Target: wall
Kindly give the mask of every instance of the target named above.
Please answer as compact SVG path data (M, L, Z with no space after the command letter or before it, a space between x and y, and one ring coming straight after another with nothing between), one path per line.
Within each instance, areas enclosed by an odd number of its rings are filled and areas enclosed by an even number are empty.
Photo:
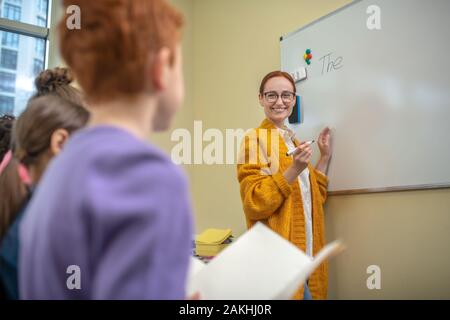
M182 107L175 117L172 127L173 130L177 128L185 128L192 132L194 117L194 107L193 103L194 93L194 61L193 57L194 47L193 31L194 23L194 11L193 0L170 0L183 14L185 19L185 25L183 31L183 40L182 44L183 56L183 64L185 83L185 100ZM149 139L170 154L172 147L177 143L171 141L171 131L161 133L156 133ZM193 167L189 166L183 166L190 179L191 186L193 182Z
M217 128L223 130L227 128L241 128L246 129L258 126L264 117L264 113L257 100L259 82L266 73L280 68L279 37L332 11L348 2L341 0L331 1L327 0L313 1L285 0L281 1L271 0L262 1L258 0L194 0L194 62L195 66L194 113L195 119L203 121L204 128ZM219 227L231 227L235 233L239 234L245 231L245 227L236 174L236 165L224 165L208 166L194 166L194 194L198 217L198 226L200 230L213 224Z
M330 263L330 298L341 299L367 299L450 298L450 257L448 253L450 218L450 189L442 190L330 197L326 207L327 239L342 238L347 246L347 251ZM203 128L249 128L257 126L263 118L263 112L257 101L257 92L260 80L267 72L280 68L279 37L304 25L350 2L342 0L319 0L313 1L291 0L194 0L194 119L203 121ZM198 231L210 227L230 227L238 235L245 231L245 226L235 168L231 165L195 165L193 169L193 187ZM381 266L381 290L367 290L366 281L369 276L366 272L367 267L372 264Z
M450 237L448 231L450 227L450 189L421 191L331 197L326 206L327 239L342 238L349 249L331 262L330 272L330 297L340 299L450 299L450 268L449 249ZM370 265L378 265L381 269L381 290L368 290L366 286L366 268Z
M193 117L193 99L194 85L193 76L194 72L193 67L193 47L194 43L193 38L193 0L169 0L175 6L183 13L185 20L185 25L183 31L183 62L186 90L185 101L182 107L176 116L172 125L173 128L186 128L192 131ZM58 37L56 27L63 12L60 0L54 0L51 12L51 22L49 40L48 68L52 68L58 66L66 66L59 53ZM171 131L154 134L148 139L169 153L175 143L170 142ZM192 168L185 165L185 170L192 182Z
M61 1L57 0L57 1L53 0L50 15L50 30L49 37L48 56L48 60L47 62L48 68L53 68L59 66L64 66L64 62L63 62L59 53L59 47L57 30L57 26L59 22L61 15L62 17L63 11Z
M184 37L184 60L187 92L185 106L175 119L174 128L186 128L192 131L194 119L203 121L203 129L216 128L221 130L239 128L245 129L257 126L264 116L263 112L257 101L257 92L260 80L267 72L280 68L279 37L328 13L350 2L346 0L319 0L313 1L293 0L174 0L172 2L182 10L188 21ZM343 238L348 250L330 262L330 299L381 299L450 298L450 258L448 252L450 221L450 190L437 190L329 197L326 207L327 239ZM230 227L237 236L246 230L234 165L184 165L191 179L197 231L210 227ZM381 290L368 290L366 286L366 268L372 264L381 266L382 275ZM151 139L169 152L176 143L169 141L170 133L154 135ZM55 56L49 61L59 61Z

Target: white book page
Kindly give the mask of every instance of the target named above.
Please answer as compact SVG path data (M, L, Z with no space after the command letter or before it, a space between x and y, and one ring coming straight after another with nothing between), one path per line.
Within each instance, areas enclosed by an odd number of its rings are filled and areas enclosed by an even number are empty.
M213 259L206 266L199 260L193 262L188 283L187 295L190 296L196 292L200 294L201 299L210 300L221 299L225 300L258 299L262 300L285 299L290 299L297 290L314 270L327 256L333 252L334 245L320 254L313 260L295 246L261 223L258 223Z
M323 247L322 249L308 264L304 269L300 270L297 276L285 289L276 299L281 299L285 300L290 299L295 293L298 289L300 285L304 284L305 282L311 275L325 260L330 258L340 253L345 248L340 241L335 241Z

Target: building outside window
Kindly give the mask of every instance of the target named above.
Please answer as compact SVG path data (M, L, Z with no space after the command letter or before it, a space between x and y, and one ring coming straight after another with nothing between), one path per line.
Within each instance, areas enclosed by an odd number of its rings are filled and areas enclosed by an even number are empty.
M38 0L37 3L37 9L38 13L42 15L47 16L48 8L48 0Z
M7 32L2 32L2 47L6 47L13 48L17 49L19 46L19 35L15 33Z
M17 50L13 50L7 49L2 48L0 52L0 67L5 69L9 69L16 70L17 68L17 58L18 54Z
M14 110L14 97L8 96L4 96L0 95L0 104L2 107L5 115L6 114L13 114Z
M39 16L38 18L37 16L37 25L42 27L46 27L46 19Z
M39 73L43 70L44 66L44 61L39 59L34 59L33 72L33 73L35 77L39 75Z
M0 72L0 90L4 92L10 93L14 93L15 92L15 88L16 76L14 73L2 72Z
M13 114L17 116L22 112L26 105L28 100L35 92L34 83L35 77L45 68L46 62L46 48L48 40L48 31L47 24L49 12L49 0L0 0L0 25L1 29L0 34L0 115L5 114ZM39 27L38 29L34 28L30 28L29 24ZM13 25L8 21L15 21Z
M20 21L21 17L21 7L16 5L11 4L6 2L4 5L2 18L5 18L16 21Z

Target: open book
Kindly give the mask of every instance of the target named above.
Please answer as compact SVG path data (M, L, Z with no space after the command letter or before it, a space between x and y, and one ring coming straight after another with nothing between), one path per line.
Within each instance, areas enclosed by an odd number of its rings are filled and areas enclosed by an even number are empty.
M319 265L327 259L343 251L343 245L338 241L328 244L312 259L292 244L261 223L257 223L236 241L226 248L207 264L205 264L196 258L192 257L187 286L187 297L197 292L200 294L200 299L209 300L243 300L247 299L260 300L290 299L298 289Z

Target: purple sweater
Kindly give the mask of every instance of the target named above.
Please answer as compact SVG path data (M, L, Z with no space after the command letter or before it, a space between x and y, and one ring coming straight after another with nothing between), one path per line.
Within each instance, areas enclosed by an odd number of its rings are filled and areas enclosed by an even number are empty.
M120 129L106 125L82 130L74 135L61 153L50 165L34 194L20 227L19 274L19 294L22 299L184 299L188 264L191 252L192 230L191 204L185 175L163 152ZM72 265L79 266L81 289L68 289L67 281L76 283L73 277L77 272L67 268Z

